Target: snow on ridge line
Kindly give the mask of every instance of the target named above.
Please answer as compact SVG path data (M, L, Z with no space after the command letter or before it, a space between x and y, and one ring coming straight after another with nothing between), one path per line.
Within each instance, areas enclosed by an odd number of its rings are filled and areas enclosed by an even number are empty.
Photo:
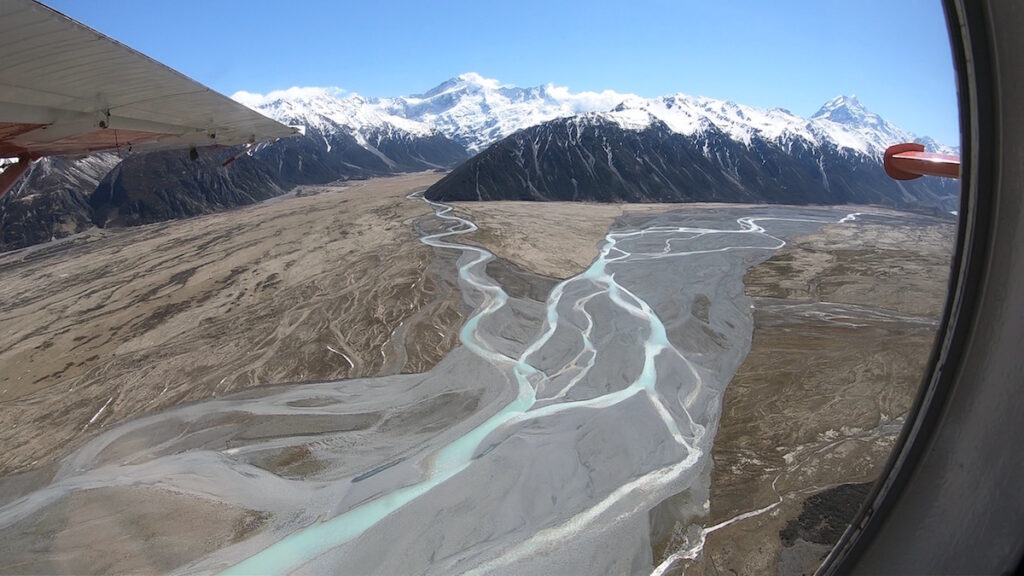
M633 130L638 131L647 129L652 123L654 118L647 110L626 108L621 110L614 110L609 112L597 113L597 116L615 123L625 130Z
M265 94L255 93L242 90L235 92L230 98L252 109L259 111L260 107L280 99L289 99L308 98L318 96L327 96L339 98L349 91L339 87L304 87L294 86L287 89L274 90Z
M418 137L438 132L477 152L516 131L559 118L596 113L626 129L641 130L650 125L652 117L664 122L673 132L691 136L713 125L733 139L749 145L754 137L779 142L801 139L813 145L829 144L880 159L887 145L911 140L935 141L906 132L864 108L856 96L841 95L829 100L810 118L801 117L781 108L757 108L728 101L679 93L650 99L611 90L572 92L566 87L549 84L523 89L468 71L444 82L424 94L386 98L366 98L339 88L297 87L260 94L238 91L231 98L279 120L303 121L327 132L333 129L324 119L359 135L378 127L396 128ZM946 146L937 146L937 152L956 151Z
M377 101L337 87L293 87L285 90L277 90L262 94L239 91L231 96L234 100L274 119L290 124L303 123L323 133L329 133L336 130L335 126L344 128L359 140L367 131L376 129L397 130L416 136L429 136L437 132L433 128L422 123L388 113L377 106Z

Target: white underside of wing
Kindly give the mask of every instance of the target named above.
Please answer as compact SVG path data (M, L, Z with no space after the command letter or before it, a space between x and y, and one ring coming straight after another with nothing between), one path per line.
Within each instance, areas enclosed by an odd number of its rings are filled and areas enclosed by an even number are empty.
M120 43L32 0L0 0L0 156L74 154L117 148L144 150L213 145L229 146L290 136L296 131L239 104L172 69Z

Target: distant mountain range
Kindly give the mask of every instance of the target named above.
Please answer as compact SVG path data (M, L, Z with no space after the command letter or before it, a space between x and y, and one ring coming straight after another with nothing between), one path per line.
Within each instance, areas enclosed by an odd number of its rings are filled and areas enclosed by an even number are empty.
M881 154L890 143L919 140L931 150L948 152L953 150L904 131L865 109L855 97L836 97L807 119L781 109L760 109L724 101L679 94L650 99L611 91L574 93L553 85L519 89L469 72L446 81L423 94L389 98L369 98L329 88L294 88L263 95L239 92L233 98L269 116L304 130L303 136L258 145L225 170L218 166L231 151L204 152L199 163L189 163L183 151L126 157L106 153L76 160L50 159L38 162L23 182L0 200L0 249L12 249L72 234L90 226L121 226L189 216L259 201L298 185L430 169L454 170L427 192L430 197L453 200L506 199L628 201L684 201L701 200L800 203L869 202L896 206L956 209L957 183L927 179L901 184L887 179L881 169Z
M389 98L369 98L330 88L294 88L263 95L239 92L233 98L277 120L310 127L320 134L335 133L340 126L357 140L374 130L418 139L440 134L460 144L472 155L515 132L555 119L597 112L619 112L613 117L621 126L635 128L648 125L654 119L661 120L674 132L689 136L713 126L738 141L749 142L752 137L782 141L800 139L813 144L825 144L879 158L889 144L906 141L921 141L935 151L948 153L956 150L900 129L865 108L855 96L839 96L824 104L812 118L803 118L781 108L761 109L721 100L678 94L649 99L615 91L573 93L564 88L552 86L521 88L500 83L471 72L446 81L424 94Z

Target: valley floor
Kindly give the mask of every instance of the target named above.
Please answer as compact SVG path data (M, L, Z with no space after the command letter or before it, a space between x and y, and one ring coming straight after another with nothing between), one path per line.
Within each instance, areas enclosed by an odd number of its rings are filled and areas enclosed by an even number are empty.
M753 302L755 326L751 350L726 390L722 417L714 444L709 514L698 523L711 530L696 562L666 562L667 573L812 574L859 507L885 463L919 387L942 311L956 227L952 221L864 206L866 214L842 225L831 225L791 242L767 261L750 269L743 281ZM467 238L530 270L557 277L573 275L587 266L587 247L596 245L615 220L674 209L679 205L604 205L548 203L540 214L529 201L456 204L481 226L481 231ZM672 508L686 509L688 493L652 511L652 542L656 564L689 547L687 529L693 518L677 518Z
M405 197L434 183L439 174L423 173L300 190L293 196L195 219L114 231L94 230L67 240L0 255L0 509L9 515L0 537L0 572L163 572L177 568L215 571L299 531L386 493L421 481L428 455L490 417L516 394L509 381L458 343L474 299L457 284L469 252L427 247L417 237L446 230L426 203ZM799 573L814 565L828 546L821 526L839 522L864 489L836 487L875 479L916 389L941 309L954 226L949 222L880 210L841 225L779 225L796 239L770 259L749 269L744 280L754 306L751 350L725 391L721 420L701 482L652 510L648 540L642 499L624 545L643 567L693 547L694 524L712 528L695 563L672 563L688 572ZM557 284L588 269L609 229L643 228L705 218L730 229L737 224L735 207L551 203L456 203L454 210L480 227L457 241L482 246L497 256L485 270L509 296L507 310L480 329L481 341L516 357L544 324L546 302ZM535 481L586 455L599 463L606 447L572 431L600 424L584 404L606 411L605 433L633 421L640 443L666 433L626 400L616 413L595 400L617 394L605 390L550 419L551 441L539 425L476 456L468 473L439 488L438 517L453 534L439 539L434 521L416 533L416 502L376 528L387 546L404 537L403 551L386 561L418 563L414 551L448 550L452 569L462 548L459 527L483 516L460 497L509 520L511 541L562 520L563 496L596 498L593 486L565 493L563 480ZM673 276L676 259L648 268L619 266L623 283L659 302L673 344L714 366L721 345L733 370L745 351L750 319L738 282L744 267L766 257L765 245L724 267L738 288L707 289L698 277L716 265L714 253ZM572 474L605 470L611 487L630 479L628 466L609 455L609 466L577 467ZM382 566L379 550L350 545L351 566ZM647 246L658 259L703 234L685 234ZM826 219L844 209L779 209L780 214ZM636 458L664 449L667 441L647 449L624 446ZM711 498L706 517L693 516L702 494ZM552 492L550 507L533 493L535 485ZM29 494L24 515L7 505ZM708 400L708 424L714 429L716 401ZM190 564L219 549L228 552L205 563ZM546 520L523 524L524 509ZM568 299L557 312L567 317L575 310ZM611 354L637 343L607 344ZM579 308L599 295L580 294ZM706 386L719 390L709 367Z
M864 216L853 223L826 226L815 233L797 239L767 261L749 270L744 280L747 294L753 298L755 326L751 350L726 390L722 417L714 444L709 515L703 523L707 531L702 553L693 563L679 562L668 573L705 574L813 574L844 530L883 469L922 380L945 301L946 288L956 228L952 222L900 213L896 218ZM663 559L685 547L684 526L677 523L656 545L656 556Z

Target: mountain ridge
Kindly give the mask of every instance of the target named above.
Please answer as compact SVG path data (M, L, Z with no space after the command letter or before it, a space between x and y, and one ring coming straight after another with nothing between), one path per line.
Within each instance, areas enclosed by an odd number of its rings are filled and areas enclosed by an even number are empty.
M353 120L340 122L356 133L371 125L393 125L420 135L437 132L465 146L468 152L476 153L516 131L558 118L596 112L645 111L669 125L671 129L687 136L711 123L738 140L748 141L755 133L767 138L800 138L815 144L831 141L839 147L881 158L887 145L901 141L927 141L939 152L954 153L956 148L936 144L933 139L901 129L865 108L855 96L838 96L825 103L814 115L804 118L781 108L760 108L707 97L677 93L651 98L608 90L600 92L574 92L551 84L522 88L470 72L455 76L420 94L379 98L368 98L336 88L293 88L271 92L266 95L239 92L231 97L251 108L283 121L316 116L316 106L303 106L301 95L316 94L335 101L334 108L360 111L349 113ZM281 102L289 102L291 114L283 114Z
M786 187L752 162L768 153L776 167L788 163L779 153L805 153L800 170L812 169L807 150L818 150L818 157L838 158L827 172L819 161L822 194L810 198L805 184L793 202L839 201L846 196L831 189L834 181L850 186L880 186L890 193L879 201L893 205L927 205L955 210L955 186L932 182L895 188L890 180L879 180L881 156L887 144L914 140L939 153L956 151L903 130L869 110L854 96L836 96L806 119L781 108L757 108L728 101L679 93L652 98L611 91L575 93L554 84L522 88L473 73L459 74L420 94L376 99L334 88L293 88L262 94L238 92L232 98L285 123L302 126L304 135L256 145L231 166L229 177L212 173L221 168L214 162L200 162L196 169L176 161L172 151L150 162L137 156L95 155L79 159L46 159L38 163L12 194L0 199L0 249L11 249L66 236L93 225L130 225L146 221L185 217L249 203L303 184L317 184L423 170L451 170L462 174L465 164L496 170L492 186L524 166L490 166L500 150L513 150L518 144L501 145L507 138L560 119L595 119L626 132L612 138L619 146L640 142L633 136L646 134L645 149L667 150L660 162L697 162L692 174L713 169L705 162L714 146L744 160L756 182ZM639 170L640 191L616 188L615 201L643 200L660 186ZM117 173L117 194L103 201L92 199L106 173L125 162L134 168ZM684 201L695 194L679 192L679 186L694 186L696 181L673 180L665 200ZM700 196L745 197L748 193L719 183ZM170 198L166 182L176 182L174 172L191 176L178 180L182 199ZM700 154L687 161L688 141L701 142ZM522 196L523 191L515 188L492 197ZM452 191L436 197L462 198L466 191ZM594 158L610 154L602 149L585 149ZM537 197L575 196L548 191ZM716 168L727 171L736 168L721 161ZM511 186L523 179L521 173L507 185ZM806 174L797 180L811 183ZM453 176L438 183L451 184ZM238 186L254 186L248 192Z
M934 178L899 183L887 177L877 157L840 147L831 142L817 142L797 137L773 138L754 132L744 141L706 121L686 135L648 112L622 108L608 113L592 113L554 120L513 133L456 168L426 191L427 199L441 201L506 200L626 202L730 202L796 204L876 204L904 208L950 211L957 208L958 182Z

